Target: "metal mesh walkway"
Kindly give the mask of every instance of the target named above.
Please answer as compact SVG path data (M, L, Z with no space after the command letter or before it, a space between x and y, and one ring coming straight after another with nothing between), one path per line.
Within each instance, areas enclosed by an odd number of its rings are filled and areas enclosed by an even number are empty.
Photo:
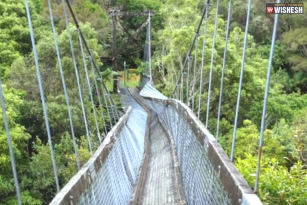
M150 153L148 166L145 181L145 185L143 188L143 193L141 196L141 200L140 204L145 205L178 204L179 200L179 191L176 182L175 178L174 161L172 154L172 149L166 132L160 123L156 114L152 113L150 128L149 140L150 144Z

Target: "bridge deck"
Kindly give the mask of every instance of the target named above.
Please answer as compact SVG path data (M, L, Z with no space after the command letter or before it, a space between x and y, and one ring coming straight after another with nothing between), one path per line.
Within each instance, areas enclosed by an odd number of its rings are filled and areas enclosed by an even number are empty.
M156 205L167 204L169 205L174 204L178 204L179 200L179 193L178 186L175 180L174 160L173 158L171 144L168 137L166 132L160 123L156 114L153 111L150 124L150 132L149 136L150 144L150 150L149 161L146 174L144 186L142 189L143 191L140 197L140 204L147 205Z

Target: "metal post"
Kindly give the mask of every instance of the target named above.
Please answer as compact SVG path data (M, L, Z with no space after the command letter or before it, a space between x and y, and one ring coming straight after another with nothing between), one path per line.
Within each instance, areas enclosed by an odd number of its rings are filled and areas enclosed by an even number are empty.
M127 77L126 72L126 60L124 63L124 84L126 88L126 80L127 82L126 77Z

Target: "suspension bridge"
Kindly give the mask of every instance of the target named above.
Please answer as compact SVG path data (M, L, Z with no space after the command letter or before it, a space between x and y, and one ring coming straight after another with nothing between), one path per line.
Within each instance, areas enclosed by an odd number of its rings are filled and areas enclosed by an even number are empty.
M150 47L151 31L151 16L149 11L148 19L146 46L146 64L139 88L126 88L122 83L119 89L122 108L116 106L100 72L93 55L84 37L69 1L62 1L69 41L81 106L82 114L85 126L85 132L91 157L85 165L80 165L78 150L70 106L69 93L66 87L65 69L63 65L53 18L52 3L48 0L49 9L57 61L66 102L71 136L76 157L78 171L63 188L59 181L57 167L50 129L40 65L35 42L35 35L32 24L30 7L27 0L25 0L25 7L27 14L33 50L33 54L50 150L57 193L50 204L54 205L83 204L103 204L107 205L140 204L247 204L254 205L262 204L257 195L259 181L261 152L263 137L266 106L274 48L278 14L275 19L268 70L262 117L258 164L254 190L252 190L233 164L238 116L247 42L251 0L248 1L248 8L237 103L231 157L227 155L218 143L225 65L227 58L227 49L232 1L229 1L228 19L226 31L225 44L219 100L218 109L217 132L214 137L207 128L209 119L210 98L215 41L216 37L219 0L216 6L215 30L212 46L211 62L210 66L206 120L204 124L199 120L200 114L201 96L204 91L203 85L204 75L203 70L209 7L209 1L204 2L204 9L195 35L176 83L172 95L168 97L159 92L153 84ZM18 204L22 203L12 144L3 91L1 86L0 92L1 96L2 110L9 148ZM191 66L192 52L198 47L198 39L199 35L204 35L202 59L200 68L199 99L196 98L196 76L197 70ZM85 83L89 91L89 98L93 111L95 130L91 130L82 92L81 77L85 77ZM68 20L69 13L77 29L77 42L79 48L74 47L73 39ZM77 65L76 49L80 49L83 65ZM104 107L106 111L96 109L94 101L96 95L100 106ZM97 135L99 144L94 151L93 141ZM80 71L83 66L85 75L80 75ZM195 107L197 99L199 107ZM192 84L192 89L186 89ZM95 88L94 94L90 91Z

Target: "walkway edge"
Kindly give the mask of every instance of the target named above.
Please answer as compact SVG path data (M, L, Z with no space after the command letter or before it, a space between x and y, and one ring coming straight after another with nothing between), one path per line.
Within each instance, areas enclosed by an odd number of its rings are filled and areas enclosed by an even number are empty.
M176 148L174 140L172 135L163 121L163 119L162 121L158 115L158 119L163 128L167 134L167 137L171 144L172 153L173 163L174 161L175 179L176 183L178 186L179 196L180 204L183 205L187 205L186 199L183 188L182 184L181 173L179 165L179 163Z
M134 88L134 91L130 90L128 90L133 98L140 104L147 113L148 114L147 118L145 136L145 144L144 148L143 161L139 169L139 170L133 193L130 200L130 205L138 205L139 199L142 191L141 188L142 188L145 181L147 168L148 167L150 147L149 146L149 141L150 125L151 113L150 109L141 102L140 99L137 99L134 94L131 93L136 91Z

